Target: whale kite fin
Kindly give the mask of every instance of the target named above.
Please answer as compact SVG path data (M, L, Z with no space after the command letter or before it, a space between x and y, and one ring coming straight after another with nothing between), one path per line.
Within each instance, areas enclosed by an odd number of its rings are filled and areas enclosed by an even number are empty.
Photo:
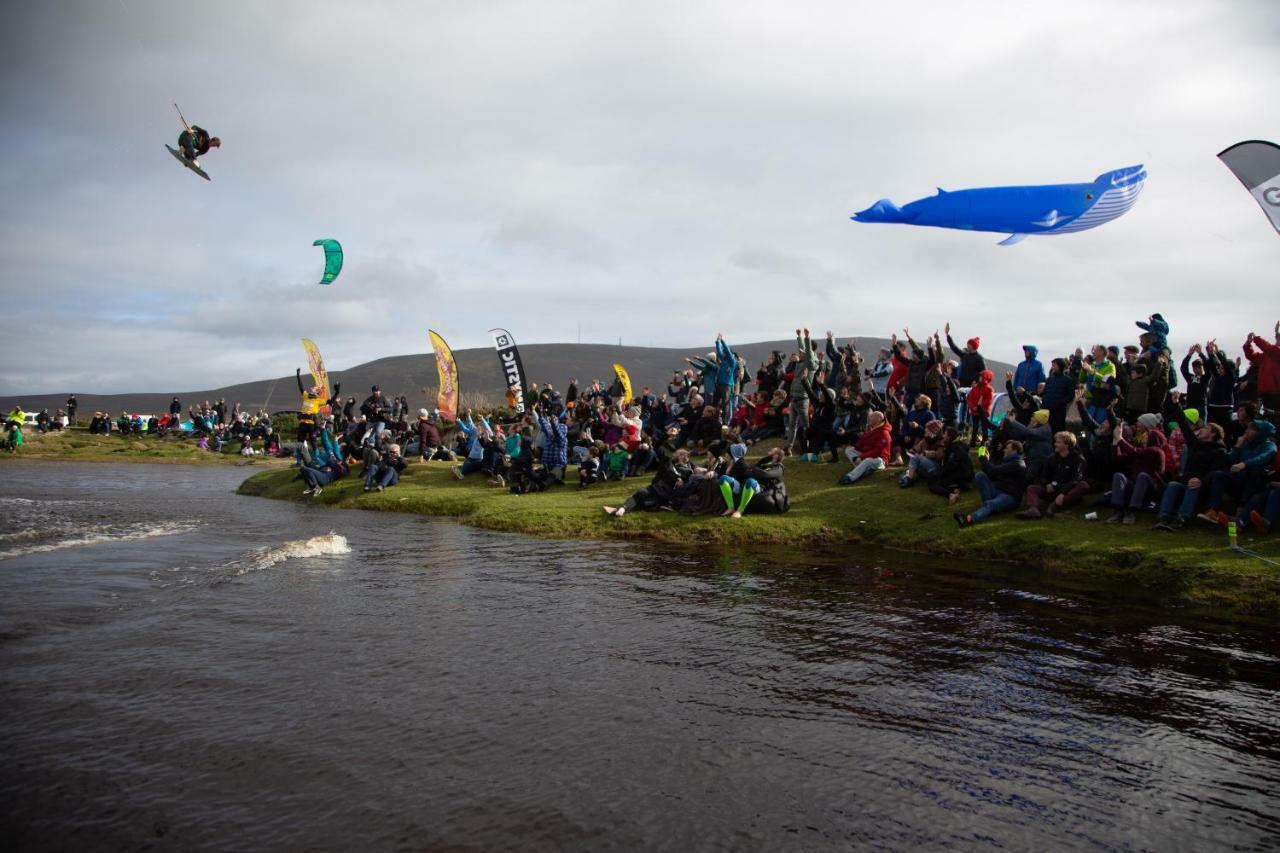
M1005 246L1015 245L1025 239L1028 235L1025 233L1015 233L1010 235L1004 240L999 242L998 245Z
M1057 209L1053 209L1048 212L1038 220L1033 220L1032 224L1039 226L1048 228L1056 225L1066 217L1060 215Z

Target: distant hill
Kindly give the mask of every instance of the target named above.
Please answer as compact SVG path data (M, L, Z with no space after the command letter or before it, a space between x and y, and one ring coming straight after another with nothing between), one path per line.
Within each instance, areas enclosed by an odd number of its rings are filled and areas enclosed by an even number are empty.
M549 382L562 391L574 376L583 388L596 378L607 384L612 378L612 363L619 362L627 369L636 392L644 385L663 390L674 369L688 367L682 359L706 353L712 345L703 348L659 348L594 344L520 344L520 353L529 381L542 385ZM110 395L78 394L81 416L96 410L152 412L164 412L175 393L185 407L198 401L224 399L230 407L236 402L249 411L269 406L271 412L296 408L297 390L293 375L206 390L169 392L141 392ZM433 406L437 383L434 359L430 352L381 358L341 371L330 370L331 382L341 383L342 394L362 401L375 383L381 386L385 395L405 395L414 408ZM462 401L497 403L503 398L506 385L493 347L454 350L460 373ZM789 354L796 347L793 340L734 345L736 352L747 360L752 375L775 348ZM0 397L0 408L7 412L20 402L28 412L63 407L67 393ZM877 350L889 341L877 338L856 338L858 347L868 361L873 361ZM997 372L997 385L1008 364L989 362L991 369ZM305 365L300 349L297 364Z

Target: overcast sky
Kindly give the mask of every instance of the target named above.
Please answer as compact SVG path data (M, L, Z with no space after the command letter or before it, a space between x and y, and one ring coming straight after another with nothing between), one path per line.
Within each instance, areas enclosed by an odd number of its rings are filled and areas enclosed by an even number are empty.
M1280 238L1215 153L1240 139L1280 137L1280 2L917 3L582 2L212 3L105 0L14 4L0 35L0 269L3 273L1 393L191 390L278 375L306 365L298 338L316 339L331 369L427 348L425 329L436 328L457 348L490 344L486 329L501 324L526 343L586 340L705 348L719 329L733 342L784 338L799 324L844 335L884 335L907 324L920 335L951 320L959 337L981 334L988 356L1016 361L1020 343L1037 342L1047 355L1091 341L1130 342L1134 320L1160 310L1172 324L1174 348L1214 335L1235 352L1246 330L1267 331L1280 315ZM1096 230L997 247L998 235L849 222L849 215L886 196L901 204L943 188L1090 181L1101 172L1145 162L1148 187L1129 214ZM225 143L202 159L214 182L198 180L163 151L180 129L171 101ZM342 241L347 265L335 285L320 288L321 236Z

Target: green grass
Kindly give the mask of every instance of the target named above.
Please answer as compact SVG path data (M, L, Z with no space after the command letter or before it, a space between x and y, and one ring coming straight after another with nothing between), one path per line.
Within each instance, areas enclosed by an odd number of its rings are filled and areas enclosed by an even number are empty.
M601 484L581 490L572 485L522 497L487 485L485 476L476 473L461 483L451 476L448 463L412 463L398 485L382 493L365 493L356 473L326 488L318 499L305 498L294 470L269 470L246 479L241 494L322 503L327 505L450 517L481 528L561 539L607 538L644 539L681 544L783 544L800 548L824 544L874 544L946 557L1011 561L1124 589L1138 588L1160 598L1189 598L1200 603L1269 614L1280 613L1280 568L1228 549L1224 530L1203 523L1181 534L1151 532L1153 517L1141 515L1138 526L1117 526L1081 518L1088 508L1077 508L1052 520L1024 521L1003 515L973 527L958 530L946 501L922 488L899 489L892 468L849 488L836 484L846 465L789 462L786 475L792 510L785 515L750 515L740 519L683 516L667 512L633 512L618 520L603 514L602 505L619 505L649 478ZM1242 531L1240 544L1280 563L1280 539ZM959 504L963 509L977 506L973 491Z
M0 453L0 459L33 459L87 462L141 462L183 464L250 464L268 466L287 465L289 461L256 456L251 459L239 455L239 441L229 442L221 454L198 449L194 438L123 436L115 433L108 435L93 435L82 429L76 428L42 435L33 430L24 436L24 444L16 454Z

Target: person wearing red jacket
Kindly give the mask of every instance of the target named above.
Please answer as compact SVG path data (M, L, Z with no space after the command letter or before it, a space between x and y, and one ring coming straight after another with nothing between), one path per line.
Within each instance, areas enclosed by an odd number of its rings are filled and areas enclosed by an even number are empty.
M1275 326L1275 343L1269 343L1260 336L1250 332L1245 342L1243 349L1245 357L1258 368L1257 381L1257 390L1259 402L1264 406L1266 418L1280 429L1280 321Z
M843 485L853 484L871 472L884 468L889 461L892 443L890 427L882 412L874 411L868 417L867 428L858 439L854 445L846 449L846 456L854 466L852 470L841 477L840 482Z
M992 384L995 374L990 370L985 369L979 372L977 379L969 390L964 402L972 424L970 440L971 446L977 446L980 432L984 442L995 429L995 425L989 420L993 409L995 393Z
M886 395L897 395L906 381L910 370L910 361L907 355L907 346L906 342L898 340L895 333L892 339L891 357L892 369L886 388Z

